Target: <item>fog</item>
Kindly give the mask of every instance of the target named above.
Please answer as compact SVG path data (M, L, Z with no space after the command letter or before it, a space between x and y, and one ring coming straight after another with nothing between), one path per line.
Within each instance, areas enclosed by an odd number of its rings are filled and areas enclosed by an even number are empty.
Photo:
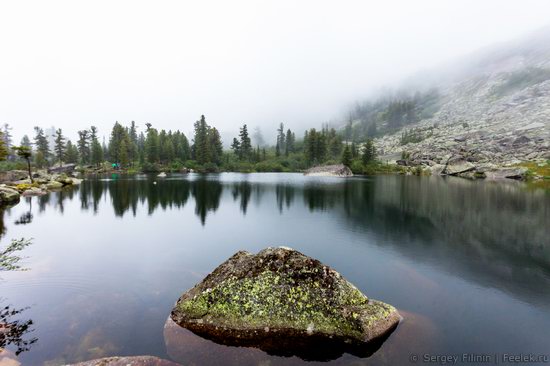
M33 125L60 127L73 140L77 131L93 124L99 127L101 134L107 134L115 120L124 123L135 120L142 128L147 121L159 128L178 129L190 134L193 122L202 114L227 137L236 132L239 125L260 126L266 136L272 135L280 122L297 131L327 122L337 123L351 104L384 87L394 87L411 75L496 43L509 41L547 25L550 6L548 1L506 1L498 0L472 1L268 1L63 1L3 1L0 6L0 123L10 123L16 144L24 134L33 135Z

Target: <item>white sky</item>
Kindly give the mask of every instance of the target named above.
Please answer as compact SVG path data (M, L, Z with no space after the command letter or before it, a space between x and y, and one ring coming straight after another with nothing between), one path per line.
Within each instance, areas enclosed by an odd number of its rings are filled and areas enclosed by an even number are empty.
M61 127L74 140L77 130L95 124L102 134L108 134L115 120L126 123L133 119L141 126L150 121L157 128L191 130L193 122L204 113L208 122L227 133L235 132L239 124L246 123L252 127L259 125L267 136L281 121L301 135L302 130L341 116L350 104L386 84L392 84L421 68L426 68L494 43L513 39L550 23L550 1L457 0L349 1L345 0L203 1L77 1L16 1L0 0L0 123L11 123L17 143L24 133L33 135L32 127L36 125Z

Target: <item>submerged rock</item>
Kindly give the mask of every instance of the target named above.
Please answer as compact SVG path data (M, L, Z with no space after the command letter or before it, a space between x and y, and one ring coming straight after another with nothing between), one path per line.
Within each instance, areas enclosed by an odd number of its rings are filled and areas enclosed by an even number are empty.
M65 366L180 366L180 365L171 361L161 359L156 357L150 356L135 356L131 357L110 357L88 361L82 362L75 364Z
M181 296L171 314L172 319L178 324L201 336L222 344L242 346L254 346L274 354L295 355L308 359L328 359L337 357L345 351L363 356L369 356L397 326L401 318L396 309L390 305L369 299L337 272L318 261L292 249L281 247L264 249L255 255L244 251L239 251L216 269L201 282ZM314 353L308 351L315 348Z
M354 176L350 168L342 164L334 165L319 166L308 169L304 174L308 176L332 176L343 177Z

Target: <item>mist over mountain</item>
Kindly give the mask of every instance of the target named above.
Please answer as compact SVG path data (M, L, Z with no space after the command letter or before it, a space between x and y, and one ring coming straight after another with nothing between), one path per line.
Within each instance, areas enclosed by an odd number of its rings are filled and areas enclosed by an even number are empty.
M464 155L473 162L510 165L521 161L550 158L550 28L545 28L520 39L481 50L439 67L416 74L404 82L402 88L356 104L347 118L352 121L352 136L354 140L375 136L378 151L386 161L395 161L406 155L414 162L426 165L443 164L452 156ZM341 121L343 127L348 121Z

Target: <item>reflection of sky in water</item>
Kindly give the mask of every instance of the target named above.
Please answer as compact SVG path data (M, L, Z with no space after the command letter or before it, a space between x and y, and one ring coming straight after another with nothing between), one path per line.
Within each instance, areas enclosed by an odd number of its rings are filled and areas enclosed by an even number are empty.
M502 184L409 177L379 177L372 179L342 179L306 178L298 174L223 174L207 176L126 179L87 181L75 191L28 199L4 213L4 244L10 238L34 236L34 244L26 250L28 272L2 274L1 293L13 307L31 307L24 312L27 319L33 319L39 341L19 357L24 364L56 364L112 355L152 354L167 358L180 351L166 349L163 327L175 300L187 289L240 248L255 252L268 245L291 246L334 267L369 296L394 304L405 314L405 321L375 355L365 361L346 355L334 363L405 364L409 353L518 352L545 353L550 342L550 295L547 290L550 284L550 195L542 191L529 191L516 184ZM237 359L256 352L241 349L222 352L211 346L214 359L224 359L222 354L235 352ZM260 353L259 359L269 359L273 364L300 363L298 359L281 359ZM33 216L30 223L15 225L15 221L30 210Z

